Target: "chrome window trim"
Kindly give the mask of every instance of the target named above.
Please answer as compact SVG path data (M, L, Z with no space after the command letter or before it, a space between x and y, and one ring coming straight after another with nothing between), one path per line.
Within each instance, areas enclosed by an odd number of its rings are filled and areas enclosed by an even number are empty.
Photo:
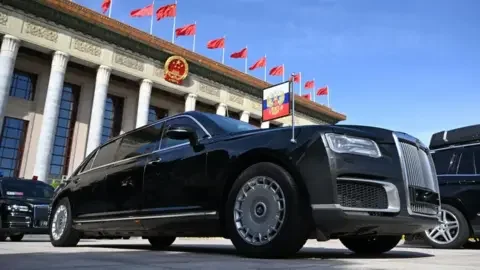
M81 219L77 220L74 220L73 223L78 224L86 223L109 222L119 221L140 220L156 219L171 218L193 217L197 216L201 217L202 216L213 216L217 215L217 211L213 211L205 212L207 211L203 211L199 212L190 212L170 214L165 214L145 216L133 216L117 218L90 219L85 220Z
M103 146L108 144L118 139L120 139L129 134L157 124L164 123L168 121L183 117L186 117L191 119L200 126L200 127L205 133L209 137L205 139L209 139L213 137L206 129L198 120L193 117L189 115L178 115L176 116L172 116L144 126L125 133L117 137L112 139L95 149L96 152L93 158L92 167L95 158L96 159L99 151ZM161 149L160 150L161 144L161 139L160 141L158 149L148 153L133 157L116 161L92 168L81 172L75 176L79 176L92 171L107 167L113 165L126 162L153 154L169 150L190 144L188 142L184 143Z
M428 217L430 218L435 216L419 213L413 212L411 208L411 204L408 184L409 182L407 175L407 171L405 162L405 158L402 151L399 138L410 141L410 142L415 143L420 140L412 140L409 138L416 138L412 137L403 136L399 133L393 132L392 134L399 157L400 165L402 173L402 179L404 183L406 203L407 211L409 215ZM435 183L437 190L439 190L438 179ZM439 213L441 206L441 200L439 195ZM429 151L428 149L427 147L427 151Z
M475 146L479 146L480 144L480 142L476 142L476 143L463 144L455 145L451 145L449 146L436 149L430 150L431 153L434 153L438 151L441 151L453 149L462 148Z
M349 207L342 206L339 204L330 204L330 206L323 205L321 204L317 205L317 204L312 205L312 208L317 209L324 209L333 208L340 209L346 211L369 212L399 213L400 212L401 206L401 202L398 190L396 186L392 183L383 181L374 180L357 178L345 177L340 177L336 180L344 181L361 182L377 184L382 186L385 190L387 195L388 207L385 209L365 208Z

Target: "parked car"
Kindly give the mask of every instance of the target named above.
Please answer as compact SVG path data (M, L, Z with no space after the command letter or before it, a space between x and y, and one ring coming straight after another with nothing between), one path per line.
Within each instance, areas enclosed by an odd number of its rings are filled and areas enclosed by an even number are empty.
M463 246L468 243L469 238L480 238L480 125L473 125L436 133L432 135L429 147L431 150L439 182L441 198L441 224L420 234L426 242L433 247L451 249L464 247Z
M437 225L439 204L438 186L427 148L416 139L406 134L373 127L330 125L297 126L294 130L295 140L291 140L293 128L260 129L244 122L214 114L191 111L163 119L157 122L125 133L105 143L89 154L79 167L55 192L49 220L51 244L57 247L75 246L81 238L103 238L133 236L146 238L154 248L165 248L171 245L177 237L203 237L222 236L231 240L239 253L253 257L284 257L296 253L309 238L325 241L339 238L348 249L361 254L379 254L393 249L401 239L402 234L420 232Z
M49 206L54 190L50 185L42 182L29 179L24 179L8 177L0 177L0 241L4 241L9 237L11 241L21 241L25 234L48 234L48 218Z

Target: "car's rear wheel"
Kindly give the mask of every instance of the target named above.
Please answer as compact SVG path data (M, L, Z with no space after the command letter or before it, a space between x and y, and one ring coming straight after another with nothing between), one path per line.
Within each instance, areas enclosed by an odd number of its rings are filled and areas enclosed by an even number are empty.
M24 234L17 234L15 235L11 235L9 236L10 240L14 242L18 242L22 240L24 236Z
M470 234L470 227L464 215L456 208L447 204L442 204L440 212L440 224L433 228L423 232L423 237L426 243L435 248L448 249L455 249L462 248L468 241Z
M153 248L156 249L165 249L172 245L173 243L176 239L176 237L172 236L163 236L161 237L149 237L148 240Z
M350 237L340 238L340 240L345 247L354 252L358 254L365 255L376 255L384 253L389 251L396 247L400 240L401 240L402 236L388 236L380 236L358 237Z
M56 247L72 247L77 245L80 239L80 234L72 226L72 221L71 206L68 198L64 197L57 203L52 212L52 217L50 220L49 228L50 228L49 234L50 236L51 244Z
M290 174L284 168L272 163L262 162L251 166L241 173L232 186L225 208L225 225L229 237L239 253L249 257L260 257L265 258L286 257L294 254L303 247L309 235L308 210L307 205L300 195L299 188Z

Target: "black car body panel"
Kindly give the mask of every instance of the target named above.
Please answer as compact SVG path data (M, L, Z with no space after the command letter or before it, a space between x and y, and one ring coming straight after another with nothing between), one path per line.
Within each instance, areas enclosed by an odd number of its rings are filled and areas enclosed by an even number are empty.
M460 210L468 221L471 228L471 237L480 237L480 138L480 125L472 125L434 133L431 138L430 147L437 171L442 203L449 204Z
M0 235L30 234L47 234L48 230L47 223L49 210L49 206L54 190L50 185L32 180L6 177L0 177Z
M161 120L157 123L128 132L112 140L91 153L67 181L57 189L52 207L63 197L68 197L71 202L75 228L83 233L83 237L113 237L130 235L145 236L153 235L212 236L225 236L223 222L225 203L232 185L242 171L251 165L263 161L272 162L281 166L291 174L298 185L303 198L311 208L313 226L318 230L313 235L319 239L334 238L343 235L416 233L437 224L438 190L436 186L415 187L406 183L404 166L405 160L398 152L401 143L407 143L419 150L417 141L399 133L398 139L392 131L372 127L315 125L294 127L295 143L291 142L292 128L259 129L242 122L216 115L192 111ZM383 156L377 157L335 152L327 145L326 133L333 133L371 139L377 143ZM120 161L99 161L100 166L91 169L92 159L99 158L97 152L107 145L119 144L121 150L128 137L142 130L151 136L148 140L138 139L138 149L153 148L147 151L142 150L134 156ZM190 130L191 135L188 140L177 144L167 133L178 127L182 130ZM409 198L416 188L430 192L433 199L427 202ZM434 212L424 214L412 209L418 202ZM375 206L377 198L368 198L368 194L378 196L386 200L383 206ZM355 189L368 192L355 199ZM356 205L368 202L374 209ZM118 151L113 151L106 159L118 156Z

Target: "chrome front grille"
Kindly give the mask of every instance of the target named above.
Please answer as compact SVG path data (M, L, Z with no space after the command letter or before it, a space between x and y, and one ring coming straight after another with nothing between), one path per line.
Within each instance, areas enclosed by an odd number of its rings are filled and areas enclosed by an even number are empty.
M413 201L414 197L410 191L411 190L417 188L434 192L439 194L439 187L434 163L428 148L416 139L408 135L401 133L394 133L393 137L395 141L399 155L402 171L403 178L405 185L408 213L413 215L436 216L438 212L439 206L428 203L418 202Z
M36 221L45 221L48 219L48 215L49 207L48 205L34 205L33 210L33 220Z

